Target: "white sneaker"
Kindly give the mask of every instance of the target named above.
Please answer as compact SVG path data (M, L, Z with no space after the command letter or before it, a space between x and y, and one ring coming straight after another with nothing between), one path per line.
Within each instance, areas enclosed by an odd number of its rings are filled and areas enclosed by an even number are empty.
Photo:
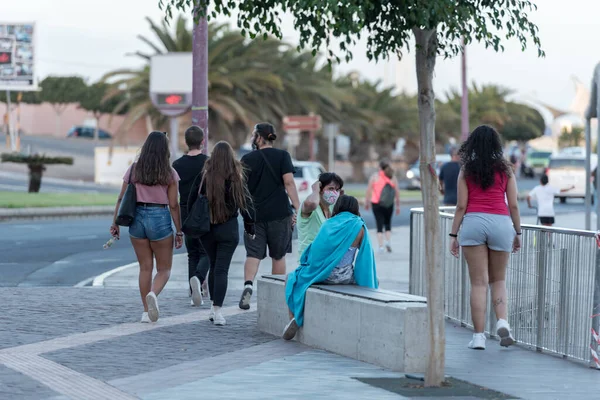
M211 307L209 315L209 321L214 322L215 316L215 312L214 307L212 304Z
M214 314L214 325L221 326L222 326L226 325L226 321L222 314L220 310L216 310Z
M159 308L156 294L152 292L151 292L146 296L146 300L148 308L148 316L150 320L150 321L155 322L158 320L159 316Z
M496 326L496 332L500 339L500 345L504 347L508 347L514 344L515 340L512 335L510 330L510 326L508 322L503 319L498 319Z
M486 344L485 346L486 340L486 338L484 333L474 333L472 339L469 343L468 347L472 349L481 350L485 350Z
M141 323L149 323L151 322L148 316L148 314L147 312L143 312L141 319Z
M385 249L383 246L380 246L379 249L379 253L381 254L385 253L386 250Z
M392 251L391 243L390 242L386 242L385 246L388 253L391 253Z
M195 276L193 276L190 280L189 282L192 289L192 304L195 306L199 306L203 305L203 302L201 290L201 284L199 279Z

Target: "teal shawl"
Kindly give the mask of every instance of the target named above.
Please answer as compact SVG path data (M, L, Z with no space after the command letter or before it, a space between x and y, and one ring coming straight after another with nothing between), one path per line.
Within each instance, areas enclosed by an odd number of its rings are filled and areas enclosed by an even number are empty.
M306 292L311 285L323 282L328 278L357 237L362 228L364 232L364 238L360 246L354 267L354 278L357 285L372 288L378 287L374 254L370 243L368 230L362 218L351 213L343 212L331 218L324 223L315 239L303 253L300 259L298 268L293 272L289 274L285 292L287 304L296 319L298 326L303 326L303 315Z

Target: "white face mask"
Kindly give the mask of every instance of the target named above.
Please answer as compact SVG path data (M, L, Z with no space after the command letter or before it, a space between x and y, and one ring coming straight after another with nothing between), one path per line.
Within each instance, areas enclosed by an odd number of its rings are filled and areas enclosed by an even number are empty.
M333 190L327 190L323 192L323 197L324 201L328 203L330 205L334 205L337 201L338 200L340 195L339 191Z

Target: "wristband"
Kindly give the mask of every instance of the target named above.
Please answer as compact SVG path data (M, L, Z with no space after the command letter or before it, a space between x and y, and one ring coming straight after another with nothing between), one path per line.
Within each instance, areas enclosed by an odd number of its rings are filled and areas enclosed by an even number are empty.
M516 235L522 235L522 232L516 232Z
M185 236L184 235L182 232L178 232L177 231L176 236L181 237Z
M449 233L449 236L455 238L456 238L459 236L456 234Z

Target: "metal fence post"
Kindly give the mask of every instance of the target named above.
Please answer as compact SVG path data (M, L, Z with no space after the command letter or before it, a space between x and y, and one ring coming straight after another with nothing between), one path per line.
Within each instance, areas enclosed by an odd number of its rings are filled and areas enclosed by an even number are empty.
M562 356L567 358L569 342L569 325L568 321L570 292L571 288L569 284L570 280L568 276L567 266L568 254L566 249L561 249L559 254L560 262L559 269L560 267L560 284L559 313L560 319L559 324L559 339L558 348L562 348Z
M538 247L537 249L538 253L537 266L538 273L537 280L537 321L536 344L536 350L541 352L543 347L545 319L545 309L546 287L546 255L547 239L548 233L543 230L540 230L538 236Z
M592 328L598 335L600 330L600 261L600 248L596 248L595 260L594 283L593 302L592 307L593 305L592 313L589 315L592 315ZM597 340L596 341L592 335L591 342L591 347L597 354L599 349L599 344ZM594 357L590 357L590 367L598 368L598 366L593 358Z
M413 239L414 231L414 213L411 209L410 216L410 227L409 250L409 294L414 294L414 282L413 269L414 269L413 265L414 261L413 257L414 253L413 247L414 243Z

